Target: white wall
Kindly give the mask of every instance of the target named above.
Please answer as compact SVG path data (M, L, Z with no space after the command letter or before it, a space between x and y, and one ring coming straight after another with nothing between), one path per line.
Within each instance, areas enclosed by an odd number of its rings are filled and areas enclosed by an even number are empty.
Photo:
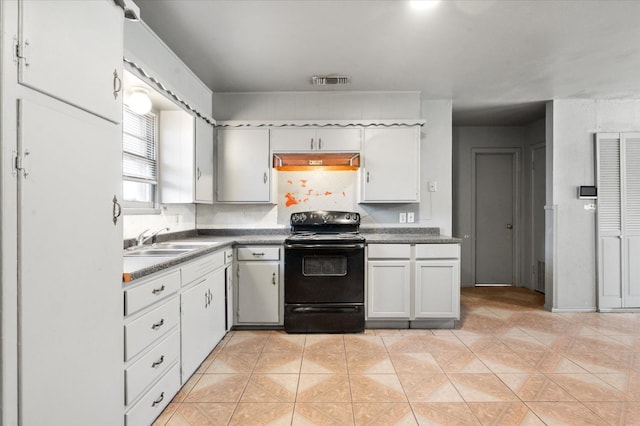
M417 204L375 204L358 205L354 200L352 210L362 212L364 225L397 225L399 212L415 211L416 215L416 225L440 228L442 234L451 235L451 100L442 101L422 100L419 92L274 92L269 93L215 93L213 97L213 115L217 121L232 120L328 120L425 119L427 124L422 128L421 153L421 202ZM279 214L277 205L216 205L211 206L199 205L197 211L197 228L230 227L285 227L289 224L282 219L285 215ZM427 181L438 181L438 192L428 193Z
M594 310L596 306L596 265L595 212L584 209L585 204L590 204L590 200L578 200L576 191L579 185L595 185L595 150L594 133L601 132L640 131L640 100L555 100L548 109L552 114L552 143L547 145L548 154L551 149L552 164L547 163L548 170L551 168L552 190L548 197L548 231L551 235L553 269L552 292L547 291L547 307L556 310Z
M170 232L174 232L192 230L196 228L195 218L196 216L196 205L192 204L169 204L161 206L160 214L146 215L127 214L123 215L123 239L135 238L144 230L149 229L153 232L166 227L170 228Z

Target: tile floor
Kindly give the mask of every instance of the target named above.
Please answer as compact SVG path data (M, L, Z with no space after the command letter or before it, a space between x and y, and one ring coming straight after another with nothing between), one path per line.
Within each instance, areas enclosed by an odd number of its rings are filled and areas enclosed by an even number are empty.
M472 288L462 290L462 317L454 330L370 330L358 335L291 335L277 331L236 331L227 335L156 421L155 425L518 425L640 425L640 314L550 313L542 309L543 296L524 289Z

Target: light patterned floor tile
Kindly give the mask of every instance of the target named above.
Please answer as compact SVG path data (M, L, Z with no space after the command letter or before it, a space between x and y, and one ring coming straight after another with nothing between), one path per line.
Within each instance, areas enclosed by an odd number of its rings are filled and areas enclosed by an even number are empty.
M413 411L419 425L438 425L465 426L480 425L480 423L467 404L463 402L461 403L410 403Z
M525 360L517 354L512 352L510 353L506 352L490 353L485 352L477 354L477 356L493 373L511 373L534 372L535 368Z
M391 353L390 357L394 368L397 373L412 373L416 372L425 373L440 373L443 371L431 353Z
M248 374L204 374L185 398L184 402L235 402L239 401L241 395L249 378Z
M296 402L333 402L340 403L351 402L351 394L349 382L349 377L346 375L324 374L301 374L299 380L298 390Z
M167 424L167 426L203 426L226 425L229 421L236 407L236 403L184 403L179 406L176 411Z
M269 373L296 374L300 373L302 358L302 352L264 352L260 354L253 372L258 373Z
M604 426L608 424L600 417L580 402L528 402L527 405L545 424L556 426L582 426L587 425Z
M344 335L326 334L311 334L306 336L304 351L306 352L339 353L337 352L345 353Z
M239 402L295 402L297 390L299 375L295 374L253 374L250 378Z
M575 401L575 398L561 387L543 374L535 373L522 373L520 374L498 374L498 377L523 401Z
M294 403L239 403L228 425L238 426L255 425L284 426L290 426L292 421L294 408Z
M294 334L273 333L269 338L263 348L263 352L296 352L300 353L304 350L306 335Z
M295 426L346 426L354 424L352 403L296 403L294 413L292 425Z
M359 351L368 352L386 352L387 350L383 342L383 338L379 336L363 335L345 335L344 338L345 348L347 352Z
M635 401L631 402L584 402L584 405L604 420L611 425L637 425L640 420L640 403Z
M305 350L302 361L301 374L347 374L347 360L345 352L325 352L307 351Z
M407 403L368 403L354 402L353 407L355 422L355 426L409 426L418 424L415 418L410 405Z
M489 373L491 372L487 366L479 359L477 355L471 352L435 352L431 354L438 363L442 370L448 373Z
M251 373L255 366L260 353L258 352L220 352L214 359L204 373L214 374L212 373Z
M592 374L546 374L549 378L559 385L579 401L625 401L627 398L625 393L621 392Z
M519 402L487 402L489 403L473 402L468 404L471 410L480 421L483 426L500 426L507 425L530 426L543 426L546 424L523 403Z
M349 352L346 356L348 370L349 374L395 374L395 370L388 353L379 352Z
M261 352L265 344L269 337L270 333L262 332L236 332L229 340L222 349L222 351L245 352Z
M427 374L415 372L411 373L400 374L399 378L405 393L410 402L463 402L463 399L451 382L446 374L439 373L433 374Z
M470 402L505 402L517 400L517 398L509 388L493 374L465 374L455 373L448 376L465 401Z
M349 378L351 389L352 398L354 402L407 402L406 396L397 375L387 374L369 374L367 375L350 375Z

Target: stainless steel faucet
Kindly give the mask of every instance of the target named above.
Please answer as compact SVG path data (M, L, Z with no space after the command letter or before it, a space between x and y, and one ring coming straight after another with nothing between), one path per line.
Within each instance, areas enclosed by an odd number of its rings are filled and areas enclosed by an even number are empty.
M151 229L147 229L143 231L138 235L136 239L138 247L143 246L150 238L151 240L151 244L155 246L157 242L157 238L158 234L164 231L169 231L170 229L169 227L165 227L160 229L153 233L149 236L145 236L145 234Z

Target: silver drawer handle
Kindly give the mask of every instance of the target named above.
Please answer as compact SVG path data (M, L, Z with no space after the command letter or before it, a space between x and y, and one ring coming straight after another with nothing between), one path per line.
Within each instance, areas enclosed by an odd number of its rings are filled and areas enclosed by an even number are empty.
M277 285L276 280L276 274L275 271L272 275L272 283L275 287L276 283Z
M164 319L162 319L157 323L153 324L151 328L154 330L155 330L161 327L164 323Z
M156 295L164 291L165 289L165 285L163 285L159 288L157 288L152 290L152 294Z
M265 253L264 252L258 253L254 253L256 252L252 253L254 257L260 257L265 255Z
M152 407L154 407L162 402L164 398L164 392L162 392L158 399L157 399L152 403Z
M152 368L154 368L163 363L164 361L164 355L162 355L159 360L152 363Z

